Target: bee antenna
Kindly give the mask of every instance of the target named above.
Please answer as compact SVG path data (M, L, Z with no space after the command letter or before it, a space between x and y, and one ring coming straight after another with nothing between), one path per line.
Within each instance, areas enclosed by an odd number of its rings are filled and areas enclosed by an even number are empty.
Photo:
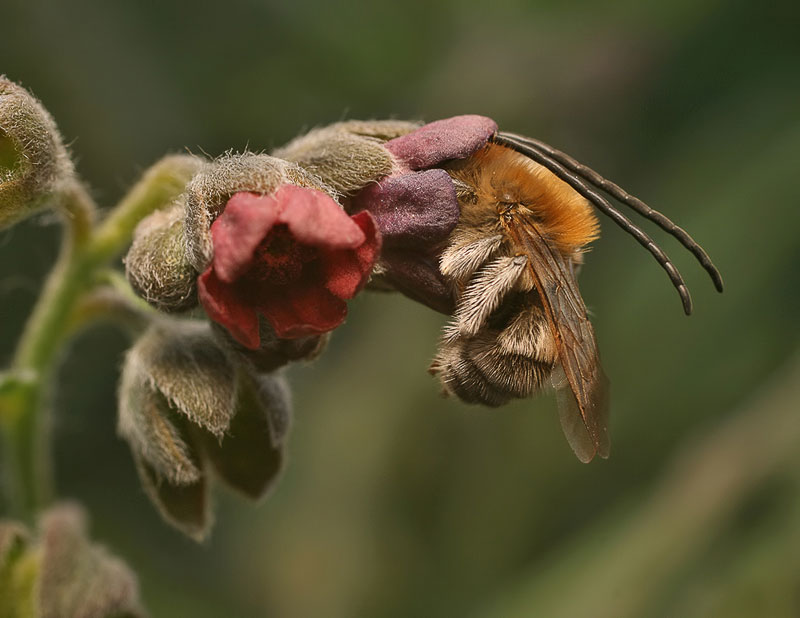
M539 150L534 146L521 140L512 134L499 133L494 136L494 142L508 147L528 157L546 168L569 185L598 208L602 212L608 216L624 230L635 238L645 249L649 251L666 272L681 298L685 314L690 316L692 309L692 303L689 291L680 273L663 250L640 228L618 210L601 195L588 186L581 177L568 170L546 153Z
M692 253L711 278L717 291L723 292L723 283L721 275L706 252L686 231L660 212L652 208L638 198L630 194L618 185L602 176L592 169L546 143L536 139L510 134L503 134L543 152L559 163L596 187L604 191L646 218L674 237L688 250Z

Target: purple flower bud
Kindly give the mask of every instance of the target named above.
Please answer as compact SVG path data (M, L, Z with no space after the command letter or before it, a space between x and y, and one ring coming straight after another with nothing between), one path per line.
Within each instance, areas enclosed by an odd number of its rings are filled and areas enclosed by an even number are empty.
M411 170L419 170L433 167L449 160L466 158L486 144L488 140L498 129L497 124L489 118L476 115L461 115L429 123L412 132L387 142L385 146L392 154Z
M484 146L497 128L493 120L481 116L467 115L436 121L387 142L383 145L398 161L400 168L420 171L399 172L363 189L351 199L347 209L353 211L368 210L376 220L385 246L377 268L376 285L388 285L407 296L443 313L451 313L454 307L454 299L439 270L439 257L444 243L459 221L460 209L454 184L449 174L442 168L427 169L453 159L465 158Z

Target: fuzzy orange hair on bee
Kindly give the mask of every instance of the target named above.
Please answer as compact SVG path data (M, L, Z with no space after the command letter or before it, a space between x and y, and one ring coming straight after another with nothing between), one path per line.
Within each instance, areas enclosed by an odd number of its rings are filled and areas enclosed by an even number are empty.
M686 314L691 313L691 299L683 278L661 248L607 199L613 198L656 224L688 249L708 272L718 290L722 292L722 278L704 250L687 233L662 214L567 155L538 140L499 131L485 146L466 159L449 162L444 167L455 184L461 215L441 255L440 270L453 291L457 305L430 370L438 375L446 392L466 402L498 406L514 398L528 397L550 384L555 387L562 429L579 460L588 462L596 455L606 458L609 453L608 416L608 383L601 367L595 335L575 279L588 244L599 236L599 226L593 207L608 216L647 249L667 273L679 294Z

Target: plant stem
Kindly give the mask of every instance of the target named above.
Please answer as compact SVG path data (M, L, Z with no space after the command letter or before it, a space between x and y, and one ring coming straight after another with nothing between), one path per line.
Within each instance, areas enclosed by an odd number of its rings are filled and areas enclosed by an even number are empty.
M142 218L176 199L201 163L194 157L177 155L166 157L150 168L100 226L93 225L95 206L85 189L77 183L64 191L62 205L66 226L61 253L48 278L20 339L8 374L0 384L0 428L5 439L4 467L7 472L11 507L17 517L28 520L52 498L52 466L50 453L48 400L60 352L64 343L75 330L74 314L77 306L96 283L98 273L128 245L136 225Z
M43 290L20 338L12 365L12 371L41 373L46 367L61 343L59 335L63 323L75 299L85 284L85 274L88 268L86 257L88 243L91 237L93 213L95 209L84 189L80 187L71 189L64 196L63 210L66 226L61 252L44 286Z
M81 257L91 233L95 207L84 188L76 184L68 188L63 195L62 210L66 224L61 253L44 286L43 290L18 344L11 370L14 385L0 402L0 418L5 439L5 448L11 506L18 516L28 520L36 510L48 501L52 486L48 419L38 411L46 408L47 386L51 383L53 367L52 359L61 342L59 330L81 288Z
M118 254L120 250L128 244L136 226L144 217L174 201L183 191L187 183L198 170L202 163L201 159L188 155L169 155L162 159L146 171L143 177L122 200L99 227L92 241L89 251L92 262L97 265L106 263Z

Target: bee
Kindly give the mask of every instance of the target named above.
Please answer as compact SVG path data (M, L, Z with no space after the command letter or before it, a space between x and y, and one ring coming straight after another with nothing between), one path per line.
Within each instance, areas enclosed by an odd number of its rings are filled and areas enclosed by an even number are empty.
M594 332L576 281L588 244L599 237L599 226L592 205L634 237L661 265L678 291L686 314L691 314L691 297L682 276L661 248L607 199L606 194L657 224L690 251L709 274L718 292L723 290L721 275L701 246L672 221L589 168L541 141L498 131L483 148L466 159L449 162L444 167L455 183L461 215L441 254L440 271L457 300L452 322L446 328L430 371L439 377L445 392L469 403L499 406L514 398L528 397L551 384L555 387L561 425L571 447L581 462L591 461L595 456L608 457L610 448L608 429L609 394L608 381L602 369Z

